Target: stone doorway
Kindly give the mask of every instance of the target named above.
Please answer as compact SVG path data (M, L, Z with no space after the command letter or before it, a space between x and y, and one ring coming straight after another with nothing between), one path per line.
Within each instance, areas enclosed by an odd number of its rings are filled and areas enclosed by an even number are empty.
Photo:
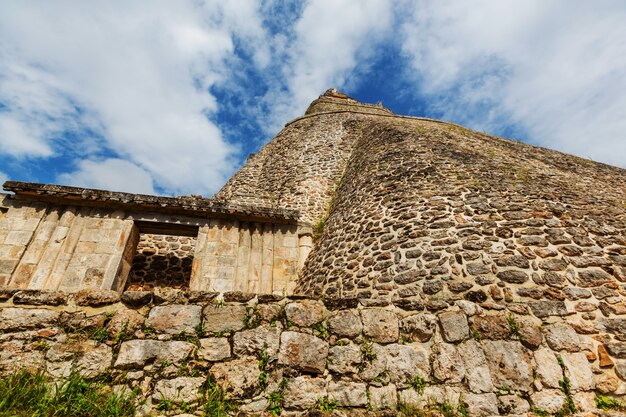
M139 221L135 223L139 231L139 239L132 262L132 266L127 279L126 290L151 290L157 287L167 287L181 289L189 289L193 262L199 227L165 223L143 222Z

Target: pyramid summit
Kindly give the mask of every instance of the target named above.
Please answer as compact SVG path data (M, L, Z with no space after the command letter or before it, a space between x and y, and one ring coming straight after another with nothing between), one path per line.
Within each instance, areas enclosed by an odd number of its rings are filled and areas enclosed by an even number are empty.
M623 400L626 390L626 170L558 152L485 134L443 121L398 115L379 104L362 103L332 88L311 103L303 116L291 121L238 171L212 199L197 196L161 197L80 188L9 181L3 187L14 194L0 195L0 328L7 333L0 346L0 371L6 374L17 361L38 363L59 370L58 356L32 349L26 332L46 330L63 314L70 314L76 325L93 326L93 316L116 310L106 331L124 324L129 339L114 349L95 343L86 357L100 357L114 375L132 371L145 387L144 399L178 401L174 391L195 395L206 379L161 373L152 362L180 362L183 349L196 352L199 372L215 381L246 415L272 410L305 415L315 409L341 407L345 415L409 415L419 409L447 415L608 415L597 407L626 409L606 394ZM68 330L51 337L52 352L63 351ZM78 365L97 375L106 370L79 361ZM198 343L174 340L182 335ZM259 356L270 358L259 367Z

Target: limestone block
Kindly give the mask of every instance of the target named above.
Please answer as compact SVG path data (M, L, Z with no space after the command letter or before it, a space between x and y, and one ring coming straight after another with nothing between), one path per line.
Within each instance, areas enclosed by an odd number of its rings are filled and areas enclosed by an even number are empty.
M283 393L285 408L304 409L308 409L316 405L317 401L322 398L326 397L326 381L322 378L316 378L308 376L300 376L288 380L287 384Z
M157 332L161 332L169 334L178 334L182 333L191 334L195 334L196 330L200 324L201 320L202 307L197 305L190 305L170 304L172 305L159 306L153 307L150 312L146 321L147 325L152 326Z
M231 357L231 348L228 339L223 337L212 337L210 338L204 338L199 340L200 344L198 351L198 358L209 361L219 361Z
M448 383L458 383L462 381L465 375L465 367L456 347L453 344L441 343L433 346L432 365L434 375L437 380Z
M138 340L131 340L121 344L117 360L114 367L126 368L137 367L143 367L147 362L152 361L159 364L166 360L173 363L179 362L185 359L195 350L196 346L192 343L181 341Z
M361 315L363 326L363 331L364 335L379 343L388 343L397 342L399 335L399 324L395 312L379 308L370 308L361 310Z
M360 347L356 345L347 345L345 346L335 346L330 348L328 358L328 369L333 372L340 374L355 373L358 371L357 366L361 364L362 360L362 355Z
M390 344L385 347L386 355L386 369L389 375L391 381L400 387L404 387L411 384L417 375L426 381L430 381L430 365L427 352L418 344L400 345L402 344Z
M474 393L487 393L493 391L493 384L485 355L481 346L476 340L469 340L458 345L458 351L464 364L467 377L466 378L470 391Z
M214 332L237 331L242 329L245 327L246 309L246 305L234 304L228 304L224 306L214 305L209 305L204 308L202 324L205 332Z
M115 313L115 314L111 319L107 327L107 332L112 339L123 331L127 335L132 335L143 326L145 320L144 316L135 310L130 309L123 307L118 308Z
M524 392L529 390L533 380L531 357L529 351L516 341L492 341L486 340L481 343L484 350L493 383L497 387L504 387L513 388Z
M396 386L392 384L380 387L370 386L369 390L370 398L370 405L373 410L396 410L398 405L397 398L397 393Z
M324 306L321 302L314 300L304 300L302 301L294 302L290 303L285 306L285 313L288 321L298 326L307 327L322 321L324 318Z
M57 324L60 314L55 311L44 309L33 309L23 308L5 307L0 310L0 332L4 332L6 333L21 330L34 329L54 326Z
M251 355L249 356L257 355L264 351L268 355L270 359L275 359L278 353L280 340L280 336L282 328L277 326L273 327L266 324L253 329L245 330L235 333L233 340L233 350L235 355L240 356Z
M387 352L386 347L375 343L365 344L361 345L363 355L363 361L361 365L363 368L359 374L360 378L365 381L370 381L378 377L387 370Z
M168 400L166 401L193 403L200 397L200 389L206 378L198 377L178 377L178 378L166 380L159 380L156 384L152 396L153 400L158 401Z
M545 390L533 393L530 398L534 408L550 413L555 413L560 410L561 410L565 403L566 397L561 390L554 389L549 390Z
M562 354L562 358L565 370L565 374L569 377L572 391L579 391L577 390L585 391L594 389L595 387L593 375L589 362L584 352Z
M580 350L580 340L578 335L574 329L569 325L565 323L555 323L544 327L544 333L547 344L550 348L556 351L560 351L565 350L571 352L576 352Z
M355 337L359 335L363 328L359 314L353 310L340 310L328 319L329 328L332 333L340 337Z
M526 415L530 410L530 405L527 400L516 395L502 395L498 397L498 409L501 415Z
M541 318L552 316L564 316L569 314L564 302L557 300L543 300L539 301L535 301L528 303L533 313L536 317Z
M337 405L341 407L361 407L367 405L368 401L367 395L366 384L357 382L339 381L331 381L328 385L328 396L330 400L336 402Z
M321 373L325 370L329 347L327 342L314 336L302 333L290 331L286 331L281 334L280 349L278 360L279 364L290 366L308 372Z
M483 394L466 393L462 399L466 406L469 415L474 416L487 416L498 415L498 400L496 395L492 393Z
M427 313L423 313L410 316L405 318L400 321L400 328L403 334L407 336L412 341L426 342L431 339L435 331L437 320L437 316Z
M559 388L559 381L563 379L562 370L557 360L555 353L551 350L546 348L542 348L534 352L536 367L535 371L539 380L543 386L551 388Z
M469 328L466 316L463 312L450 311L452 312L446 312L439 314L439 322L443 337L446 342L458 342L467 339L469 335Z
M486 316L473 318L473 328L480 333L481 338L484 338L494 340L499 340L508 339L511 335L511 328L507 319L504 315L499 315L495 316Z
M82 306L88 306L95 307L120 302L120 295L117 291L102 289L87 288L79 291L74 294L74 299L77 305Z
M246 357L224 362L214 364L210 371L211 376L215 379L216 383L222 387L232 398L242 399L243 398L251 398L259 388L259 378L260 372L258 364L258 359L254 357Z
M103 373L111 366L113 358L113 352L111 348L106 345L93 340L87 340L78 344L72 342L55 344L46 353L47 365L46 369L49 374L56 378L66 378L73 370L78 371L84 378L93 378Z

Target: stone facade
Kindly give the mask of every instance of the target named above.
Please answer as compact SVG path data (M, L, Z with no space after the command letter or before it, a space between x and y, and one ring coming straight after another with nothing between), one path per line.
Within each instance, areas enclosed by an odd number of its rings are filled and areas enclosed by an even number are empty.
M19 368L46 369L51 376L62 380L73 368L88 378L106 375L117 390L123 387L137 391L142 415L152 414L162 401L170 401L189 412L201 408L200 394L207 377L219 385L244 415L261 414L270 407L295 416L326 404L341 407L345 415L395 415L397 409L409 405L419 408L457 409L473 416L508 415L528 415L531 408L536 412L559 413L571 402L582 416L598 412L593 401L596 393L626 394L625 356L619 319L601 319L592 327L584 329L559 314L543 318L515 307L492 311L464 299L442 310L410 311L391 305L372 307L353 299L309 299L236 293L219 294L156 288L154 292L129 291L122 294L96 290L70 294L46 291L3 291L0 306L0 374L7 374Z

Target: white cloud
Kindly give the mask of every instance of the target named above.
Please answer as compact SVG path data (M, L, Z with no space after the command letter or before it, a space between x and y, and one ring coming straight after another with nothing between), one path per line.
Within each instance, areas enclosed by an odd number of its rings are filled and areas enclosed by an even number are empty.
M497 131L508 125L516 125L526 131L531 142L614 164L626 166L626 94L626 24L626 9L622 2L610 0L592 3L581 0L542 1L484 0L469 2L458 0L443 2L422 1L415 3L403 25L404 51L411 57L413 69L417 71L421 92L436 98L445 117L490 131Z
M102 189L135 193L154 194L153 182L150 173L134 164L125 160L119 159L107 159L100 161L95 161L91 160L81 161L76 171L59 175L57 179L60 184L80 187Z
M301 16L295 23L288 39L283 35L276 37L274 45L277 52L286 54L280 74L282 83L271 91L268 97L271 103L271 128L275 129L290 119L302 114L308 104L328 88L333 87L342 88L350 82L348 76L359 65L365 65L366 58L378 45L391 28L393 19L391 1L387 0L357 2L350 0L313 0L306 3Z
M253 1L231 3L212 0L203 4L192 1L172 3L166 1L146 3L114 1L94 4L65 1L52 3L6 2L0 6L0 37L3 41L0 58L0 99L11 111L3 113L0 135L0 150L18 156L47 156L87 147L92 155L106 149L145 169L167 193L210 193L216 190L233 171L236 148L224 140L218 127L206 119L205 114L217 110L216 100L207 90L227 73L224 63L234 52L233 36L241 36L246 47L254 48L260 65L267 63L266 50L261 39L264 35ZM69 143L60 132L73 128L94 133L80 135L82 141ZM106 143L94 144L94 134L105 138Z
M8 175L0 171L0 184L1 186L4 182L9 180L9 179Z

